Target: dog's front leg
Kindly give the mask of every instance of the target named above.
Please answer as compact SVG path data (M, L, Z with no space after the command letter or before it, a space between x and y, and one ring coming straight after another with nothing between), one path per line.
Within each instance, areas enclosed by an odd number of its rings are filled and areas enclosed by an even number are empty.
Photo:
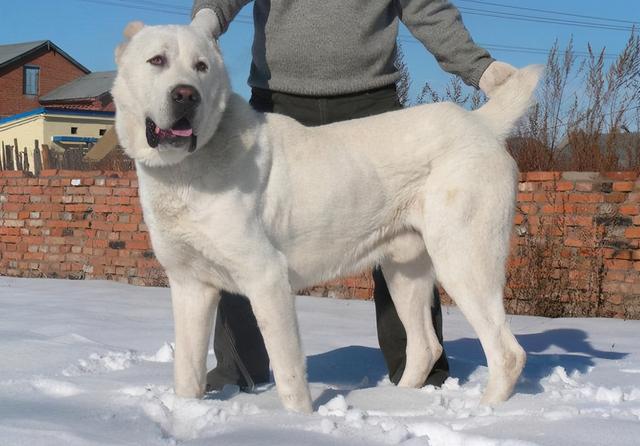
M268 354L270 359L279 396L284 407L289 410L308 413L312 411L311 399L306 378L305 360L302 352L297 319L295 312L295 304L286 273L278 272L262 274L263 280L247 289L252 308L264 339Z
M169 281L171 289L175 331L175 349L174 378L176 395L187 398L199 398L204 395L206 383L206 361L213 322L213 316L220 298L219 291L194 279L169 277Z

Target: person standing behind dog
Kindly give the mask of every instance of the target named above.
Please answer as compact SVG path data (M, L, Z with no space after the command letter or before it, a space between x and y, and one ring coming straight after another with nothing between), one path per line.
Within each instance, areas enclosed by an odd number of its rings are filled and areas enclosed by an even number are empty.
M458 10L446 0L286 0L254 0L254 35L249 83L252 89L250 103L256 111L280 113L292 117L304 125L313 126L368 116L401 108L395 86L400 74L394 64L399 21L403 22L434 56L443 70L461 77L463 81L489 95L516 70L510 65L495 61L488 52L475 44L463 24ZM222 292L215 325L214 344L217 366L207 374L207 389L220 389L226 384L234 384L250 391L255 385L269 381L269 358L247 297ZM395 309L382 272L377 267L373 272L377 330L379 342L392 383L398 384L406 361L406 334ZM194 0L192 12L193 23L217 40L248 0ZM444 351L424 383L440 386L448 376L449 368ZM442 345L442 319L438 292L435 288L432 315L438 339Z

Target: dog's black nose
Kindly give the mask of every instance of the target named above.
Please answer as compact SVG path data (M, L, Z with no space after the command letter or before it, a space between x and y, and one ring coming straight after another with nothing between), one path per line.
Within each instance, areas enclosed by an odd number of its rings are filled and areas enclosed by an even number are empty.
M201 100L200 96L198 92L194 87L187 85L177 85L171 92L171 97L174 102L182 108L187 109L197 106Z

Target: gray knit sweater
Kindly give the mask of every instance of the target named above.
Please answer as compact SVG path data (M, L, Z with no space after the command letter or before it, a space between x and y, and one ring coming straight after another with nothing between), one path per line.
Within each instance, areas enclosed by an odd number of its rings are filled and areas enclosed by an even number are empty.
M480 77L493 60L487 52L475 44L463 24L458 10L446 0L255 0L253 14L255 23L249 86L302 95L334 95L358 92L391 84L401 76L394 66L399 19L403 22L411 32L434 56L445 71L460 76L464 82L477 88ZM229 23L249 0L194 0L193 15L203 8L211 8L218 16L223 32L227 29Z

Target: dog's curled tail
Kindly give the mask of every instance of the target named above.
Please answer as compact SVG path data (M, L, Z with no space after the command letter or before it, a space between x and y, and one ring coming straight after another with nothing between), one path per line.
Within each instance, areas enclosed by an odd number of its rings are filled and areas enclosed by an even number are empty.
M522 117L527 110L533 103L534 92L542 75L545 67L541 65L530 65L516 71L505 83L496 89L487 103L476 111L499 139L505 139L508 135L517 121Z

